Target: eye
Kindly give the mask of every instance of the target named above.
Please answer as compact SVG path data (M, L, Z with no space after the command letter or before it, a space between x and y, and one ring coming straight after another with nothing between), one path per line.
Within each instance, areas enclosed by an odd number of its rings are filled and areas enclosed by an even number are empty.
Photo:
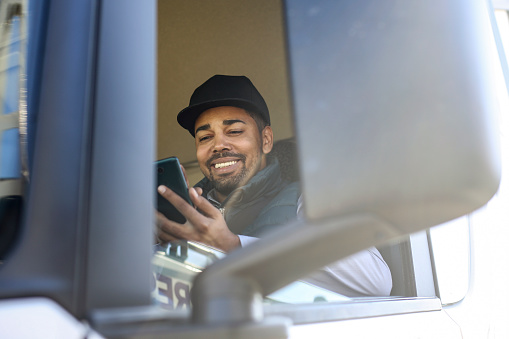
M243 130L231 130L227 132L229 133L227 134L234 135L238 135L243 133Z
M199 142L203 142L210 139L212 137L210 136L201 136L203 137L199 137L198 140Z

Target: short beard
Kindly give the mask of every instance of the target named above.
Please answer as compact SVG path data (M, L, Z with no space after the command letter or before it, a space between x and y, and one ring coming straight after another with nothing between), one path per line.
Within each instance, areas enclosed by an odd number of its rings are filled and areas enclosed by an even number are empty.
M211 174L211 179L213 186L217 191L219 193L225 196L227 196L237 188L244 184L244 180L247 175L247 170L244 166L239 174L234 176L230 176L223 178L214 178Z
M211 162L217 159L224 157L233 157L237 158L242 162L243 166L239 174L233 175L228 175L216 177L209 171L209 179L213 186L217 191L219 193L225 196L227 196L237 188L241 186L246 183L244 181L248 173L245 162L246 158L243 154L239 154L230 152L222 152L224 153L217 154L211 157L207 162L207 167L210 168Z

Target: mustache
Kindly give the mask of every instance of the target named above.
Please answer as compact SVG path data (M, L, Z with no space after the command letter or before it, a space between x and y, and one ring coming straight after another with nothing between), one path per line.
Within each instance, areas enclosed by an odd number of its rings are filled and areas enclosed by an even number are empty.
M223 152L221 153L217 153L213 155L208 159L206 163L207 167L210 167L212 162L218 159L228 157L234 157L240 159L240 161L244 162L245 164L246 156L244 155L239 153L229 152Z

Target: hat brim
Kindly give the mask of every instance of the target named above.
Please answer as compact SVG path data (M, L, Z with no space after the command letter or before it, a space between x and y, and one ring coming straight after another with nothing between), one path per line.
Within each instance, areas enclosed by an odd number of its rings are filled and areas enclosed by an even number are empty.
M249 101L244 100L235 98L230 99L214 100L186 107L178 113L177 118L178 123L184 128L188 130L193 137L195 137L195 123L200 114L209 109L217 107L226 106L231 106L241 108L251 112L260 114L265 119L261 109Z

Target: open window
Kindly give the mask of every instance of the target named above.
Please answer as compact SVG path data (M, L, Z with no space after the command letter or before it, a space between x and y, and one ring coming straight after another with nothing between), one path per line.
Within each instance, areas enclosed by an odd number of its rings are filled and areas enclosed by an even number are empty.
M321 4L310 5L297 1L267 4L247 3L239 7L228 1L200 6L177 1L159 1L159 45L158 158L175 155L180 157L191 175L191 183L198 181L201 175L193 157L193 142L188 133L176 124L175 115L183 108L195 87L214 74L244 74L253 79L264 96L275 119L274 128L277 140L297 136L299 154L306 154L299 169L306 173L302 185L308 196L306 209L310 219L319 219L357 211L370 201L395 199L392 207L383 203L372 207L371 212L389 220L398 213L396 224L409 225L417 222L409 216L417 214L421 217L420 223L431 226L446 220L445 214L461 214L468 211L451 205L447 212L437 206L450 200L414 206L412 201L401 198L413 192L389 187L409 187L424 194L428 192L419 182L444 173L437 163L449 158L443 144L449 145L451 135L434 135L435 127L424 121L429 112L444 110L443 115L470 110L464 100L454 96L441 107L429 99L451 90L443 74L459 76L461 67L452 67L458 54L442 55L430 54L427 61L416 66L423 52L414 41L437 41L442 51L447 51L459 30L437 40L435 29L424 30L416 24L411 32L398 31L397 24L412 26L411 19L418 11L416 7L406 8L412 15L398 17L384 6L372 6L362 11L360 7ZM432 297L437 294L434 284L428 237L422 232L379 247L393 274L393 297ZM412 145L400 145L393 130L417 132ZM415 130L410 126L410 112L419 112L423 119L413 121ZM426 208L436 211L438 215L426 217L418 210ZM330 160L331 150L335 153L325 170L319 164L326 159ZM349 13L343 21L331 16L341 12ZM443 24L455 19L444 15L438 18ZM378 237L393 237L380 227ZM397 115L390 124L386 120L391 110ZM351 126L350 132L336 133L343 126ZM457 137L467 142L468 134L462 134ZM329 123L316 124L318 117ZM317 38L334 36L334 41ZM408 77L409 72L417 73L410 81ZM335 32L348 32L343 35L335 36ZM289 33L289 40L284 42L285 33ZM474 88L459 89L470 93ZM391 192L387 199L380 196ZM376 190L385 185L388 190ZM394 171L393 163L400 167ZM344 196L337 192L350 192ZM291 121L294 115L298 122Z

